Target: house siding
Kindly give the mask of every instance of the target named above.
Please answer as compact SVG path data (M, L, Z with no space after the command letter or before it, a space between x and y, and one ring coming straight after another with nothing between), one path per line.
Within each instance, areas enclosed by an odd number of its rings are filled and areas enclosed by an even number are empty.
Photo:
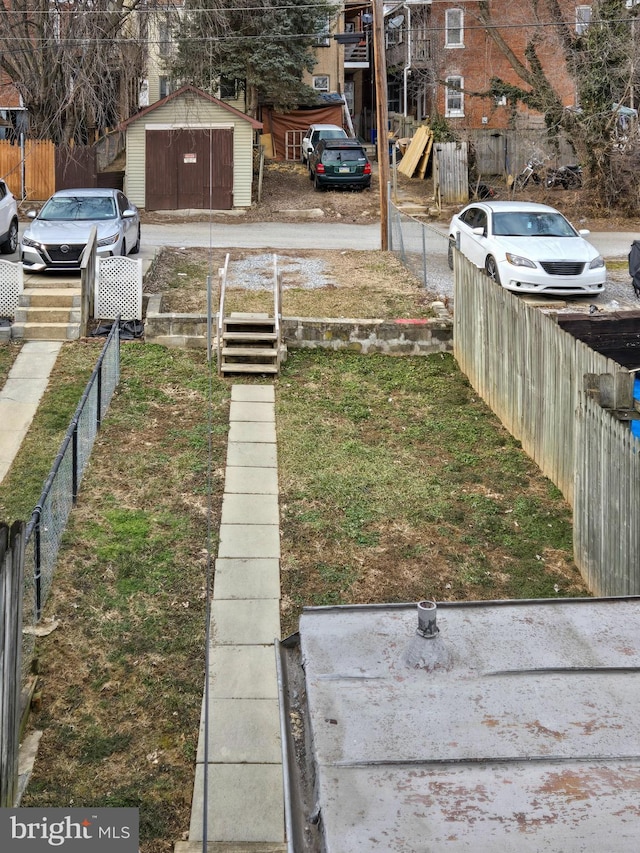
M234 159L233 202L234 208L250 208L253 170L253 128L249 121L233 114L222 107L203 98L199 98L191 92L160 105L129 124L127 128L127 173L125 179L125 193L139 207L145 207L146 130L156 128L190 128L221 127L233 128L233 155Z

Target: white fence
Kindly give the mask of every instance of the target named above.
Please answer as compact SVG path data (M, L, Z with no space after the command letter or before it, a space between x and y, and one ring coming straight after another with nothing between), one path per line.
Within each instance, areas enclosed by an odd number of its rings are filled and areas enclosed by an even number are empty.
M94 307L94 317L103 320L115 320L119 315L122 321L142 320L142 300L143 282L142 261L126 257L111 257L109 258L98 258Z
M21 264L5 260L0 260L0 316L14 320L15 316L15 311L18 306L20 296L23 291L23 272Z

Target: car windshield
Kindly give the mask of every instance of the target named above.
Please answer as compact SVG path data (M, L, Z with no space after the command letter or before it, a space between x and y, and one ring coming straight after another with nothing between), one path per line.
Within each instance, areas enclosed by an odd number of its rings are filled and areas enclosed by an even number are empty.
M361 149L345 148L347 149L326 149L322 158L324 164L334 164L342 162L364 162L366 158Z
M542 236L565 237L576 237L576 232L570 224L561 214L553 212L516 212L493 213L493 234L497 236Z
M325 139L329 139L342 138L346 136L346 134L343 130L338 129L334 130L324 130L319 132L320 138Z
M81 220L103 220L115 218L116 214L114 200L108 197L85 197L64 196L50 199L43 208L38 218L41 220L54 221Z

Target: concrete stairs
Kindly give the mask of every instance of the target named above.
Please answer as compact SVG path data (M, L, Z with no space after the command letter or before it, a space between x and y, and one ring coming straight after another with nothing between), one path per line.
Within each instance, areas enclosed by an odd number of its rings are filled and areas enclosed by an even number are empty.
M70 281L41 278L28 280L19 300L12 329L12 339L25 340L65 341L78 339L80 335L81 305L81 296L80 279Z
M278 335L275 319L266 314L234 312L223 318L219 370L221 374L249 373L254 374L277 374L279 370L280 355Z

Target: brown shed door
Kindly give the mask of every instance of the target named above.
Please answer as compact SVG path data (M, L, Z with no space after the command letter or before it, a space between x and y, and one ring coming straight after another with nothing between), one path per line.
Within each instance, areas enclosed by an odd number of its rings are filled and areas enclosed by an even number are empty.
M227 210L233 208L233 129L181 129L177 130L146 130L146 208L150 210L193 209Z

